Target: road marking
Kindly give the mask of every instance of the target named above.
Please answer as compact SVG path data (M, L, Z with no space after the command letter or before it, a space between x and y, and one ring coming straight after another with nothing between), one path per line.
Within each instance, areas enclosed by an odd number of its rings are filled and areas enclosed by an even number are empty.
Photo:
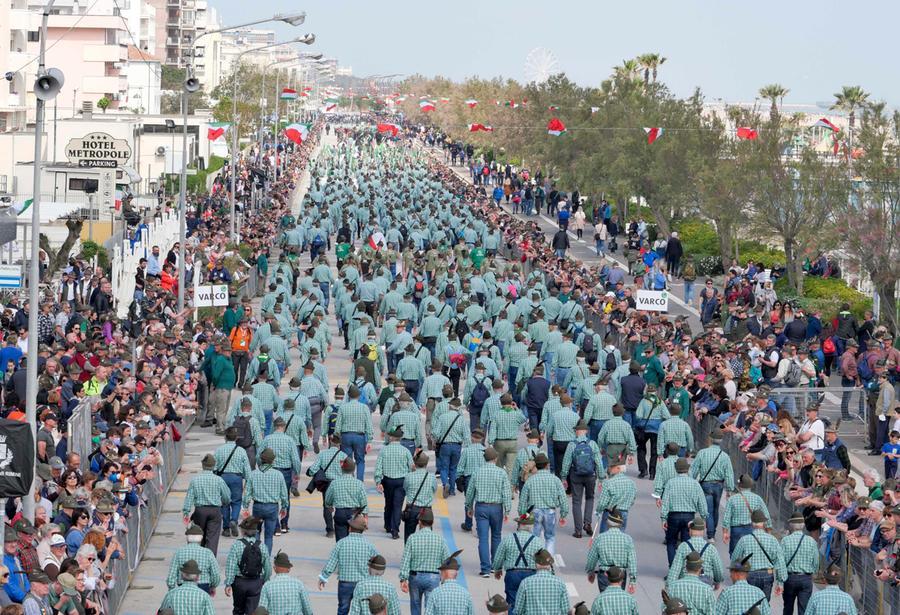
M565 585L568 593L570 597L575 598L579 596L577 589L575 587L574 583L568 581Z
M565 563L563 558L561 554L557 552L554 556L556 568L561 568L565 567Z

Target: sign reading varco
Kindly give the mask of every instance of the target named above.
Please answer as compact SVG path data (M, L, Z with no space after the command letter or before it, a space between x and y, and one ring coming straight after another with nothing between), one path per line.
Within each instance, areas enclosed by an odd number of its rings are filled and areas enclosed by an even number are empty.
M665 291L639 290L638 289L636 297L636 309L646 311L654 311L663 312L668 311L669 297L669 293Z
M196 287L194 299L194 307L223 307L228 305L229 299L229 290L228 285L207 285Z
M125 164L131 158L132 152L131 146L125 139L116 139L107 133L95 132L82 137L70 140L66 147L66 154L69 161L81 167L96 168L116 168Z

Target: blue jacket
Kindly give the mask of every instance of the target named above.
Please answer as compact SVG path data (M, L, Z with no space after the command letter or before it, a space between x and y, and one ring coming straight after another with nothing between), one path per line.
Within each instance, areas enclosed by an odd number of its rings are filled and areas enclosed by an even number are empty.
M15 555L4 554L3 559L3 563L10 572L9 580L3 587L10 599L14 602L21 603L25 596L30 590L30 583Z

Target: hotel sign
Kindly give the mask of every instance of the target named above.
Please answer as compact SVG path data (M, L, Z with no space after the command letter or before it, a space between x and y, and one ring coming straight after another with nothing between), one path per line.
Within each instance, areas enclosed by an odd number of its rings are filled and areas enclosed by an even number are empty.
M132 154L132 148L125 139L116 139L107 133L95 132L82 137L70 140L66 147L66 154L69 161L83 168L107 168L114 169L125 164L130 158Z

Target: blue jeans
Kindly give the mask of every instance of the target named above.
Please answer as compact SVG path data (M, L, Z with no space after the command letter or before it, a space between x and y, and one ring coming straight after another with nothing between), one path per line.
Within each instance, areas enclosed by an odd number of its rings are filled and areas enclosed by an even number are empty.
M491 573L492 560L500 543L503 519L503 508L501 504L493 504L476 502L474 506L474 514L478 539L478 549L480 564L480 573Z
M555 554L555 538L557 522L557 513L555 509L536 508L533 512L535 521L532 531L533 535L540 537L542 531L547 551L552 554Z
M415 454L416 444L415 440L407 439L401 439L400 444L406 448L410 452L411 456Z
M812 585L811 575L804 574L793 573L788 575L787 579L784 584L784 615L793 615L796 601L797 613L805 613L808 602L812 594L813 584Z
M567 377L572 368L570 367L557 367L555 371L555 384L563 386Z
M270 409L268 410L263 410L265 422L264 429L264 435L267 436L272 433L272 426L274 418L274 410Z
M765 595L767 601L771 600L771 596L774 579L773 574L764 570L760 570L756 571L751 571L747 578L747 583L760 589Z
M351 455L356 463L356 475L359 480L363 480L365 472L365 452L367 441L365 435L361 433L347 432L341 433L341 450L349 457Z
M559 259L564 259L565 257L566 250L564 249L559 249L555 250L556 257Z
M330 299L330 292L329 294L330 286L326 281L325 283L318 283L323 296L324 308L327 313L329 305Z
M436 573L419 573L414 575L410 575L409 581L410 603L410 611L411 615L419 615L423 610L424 605L432 591L440 585L440 576Z
M691 512L669 512L667 519L667 526L665 532L668 562L670 567L674 558L677 547L683 542L685 542L690 538L689 525L695 514Z
M694 281L684 280L684 300L686 304L690 305L693 303L694 295Z
M519 586L527 578L535 574L535 570L528 570L519 569L515 570L510 570L505 573L504 584L506 601L510 605L509 614L515 615L514 607Z
M290 495L290 492L293 480L293 472L291 468L277 468L282 475L285 481L286 489ZM290 515L290 507L289 505L286 514L280 522L282 528L287 528Z
M253 516L262 520L263 524L263 530L264 542L270 554L272 553L273 535L279 523L279 505L275 503L254 502L252 512Z
M605 240L595 240L595 246L596 252L598 256L603 256L606 248L606 244Z
M607 521L608 517L608 511L604 510L601 516L600 532L604 532L608 529L608 525ZM627 528L628 511L623 510L619 510L619 512L622 517L623 523L621 527L623 531Z
M605 424L606 420L593 419L590 420L588 425L590 430L590 441L597 442L597 437Z
M725 485L721 482L702 482L701 487L706 497L706 502L708 511L707 520L706 536L709 540L715 537L719 516L719 510L721 498Z
M228 486L230 491L231 497L230 505L222 507L223 528L228 528L231 523L237 523L240 521L239 514L240 516L241 503L243 492L243 480L241 474L230 473L224 473L220 476Z
M731 556L737 544L742 537L751 533L752 533L752 525L745 525L743 526L735 526L730 528L729 547L729 556Z
M338 604L337 615L348 615L350 611L351 603L354 591L357 584L356 582L338 581Z
M456 443L446 442L441 445L437 461L438 470L442 484L450 489L450 493L455 493L456 489L457 467L460 459L461 451L461 443Z

